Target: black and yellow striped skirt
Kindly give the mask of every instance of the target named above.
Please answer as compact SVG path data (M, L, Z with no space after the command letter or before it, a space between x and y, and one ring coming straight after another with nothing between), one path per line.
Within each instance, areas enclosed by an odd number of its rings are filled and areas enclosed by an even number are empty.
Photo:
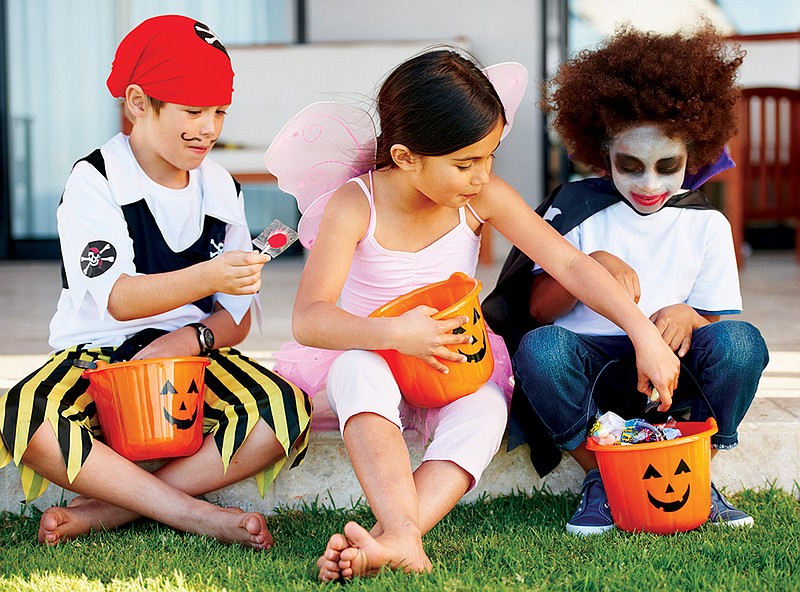
M0 397L0 469L13 459L19 469L27 501L32 501L44 492L50 482L26 466L21 460L33 435L44 422L48 422L56 434L64 459L70 483L75 478L90 452L94 438L103 439L93 399L87 392L89 381L82 377L83 368L73 365L76 360L91 362L99 359L107 362L114 351L113 347L83 349L77 346L53 354L46 363ZM284 458L255 477L262 497L293 451L297 452L292 467L303 461L307 448L312 404L308 396L299 388L232 348L223 348L208 355L211 361L205 375L204 432L214 438L226 471L232 458L260 418L272 429L286 454Z

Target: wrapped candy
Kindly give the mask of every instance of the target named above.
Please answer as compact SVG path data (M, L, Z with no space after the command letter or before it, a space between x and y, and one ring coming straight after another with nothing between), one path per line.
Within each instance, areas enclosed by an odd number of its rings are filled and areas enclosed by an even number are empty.
M620 443L620 437L625 426L625 420L616 413L610 411L599 416L590 430L589 436L598 444L603 445L613 445Z
M683 436L676 422L671 416L665 424L653 425L643 419L637 418L625 420L614 412L606 412L598 417L589 432L589 437L596 443L600 445L627 445L648 442L655 442L677 438Z
M625 426L620 437L620 443L625 444L634 444L642 442L654 442L663 440L664 438L661 432L653 425L642 419L632 419L625 422Z
M660 402L660 395L654 386L652 388L651 393L648 397L648 401L645 407L645 413L646 413L655 408L659 406Z
M275 219L252 241L253 245L263 254L267 254L273 259L283 252L298 239L298 234L292 229L284 224L280 220Z

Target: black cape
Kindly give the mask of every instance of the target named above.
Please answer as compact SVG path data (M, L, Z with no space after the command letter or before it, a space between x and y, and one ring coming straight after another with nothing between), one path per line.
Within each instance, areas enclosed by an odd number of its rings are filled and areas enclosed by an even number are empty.
M540 325L530 314L529 302L534 276L532 272L534 262L516 247L512 247L501 270L496 286L482 302L484 318L493 331L502 336L512 359L523 336ZM608 179L590 178L557 187L536 209L537 213L546 219L563 236L594 214L622 200L622 196ZM515 385L509 422L508 451L522 444L529 443L531 462L541 478L555 468L561 462L562 452L555 444L519 387ZM664 207L683 207L695 209L710 209L714 207L702 192L691 191L671 198Z

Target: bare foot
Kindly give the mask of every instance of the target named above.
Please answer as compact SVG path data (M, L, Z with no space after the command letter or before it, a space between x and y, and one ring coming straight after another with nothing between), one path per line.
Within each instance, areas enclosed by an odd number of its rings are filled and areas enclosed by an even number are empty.
M372 575L379 572L384 567L415 573L430 572L432 565L423 548L420 535L408 534L385 533L375 539L366 529L354 522L349 522L345 527L345 535L350 543L349 547L341 551L339 565L343 577Z
M332 536L329 540L324 554L318 559L317 564L319 571L319 579L323 581L331 581L338 580L342 575L339 565L341 551L347 548L350 544L346 537L337 533ZM348 577L352 576L351 572Z
M46 509L41 516L37 540L42 544L55 545L64 540L68 540L91 531L92 525L86 520L82 513L73 508L66 508L58 506Z
M235 508L221 509L220 521L216 528L206 531L209 535L224 543L235 543L258 550L270 549L274 542L273 537L267 528L266 520L263 514L256 512L245 513Z

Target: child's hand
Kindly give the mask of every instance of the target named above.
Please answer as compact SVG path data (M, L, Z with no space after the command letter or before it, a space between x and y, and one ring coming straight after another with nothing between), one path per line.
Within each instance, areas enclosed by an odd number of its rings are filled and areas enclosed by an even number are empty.
M708 322L690 306L686 304L675 304L663 308L651 315L650 320L656 325L665 342L679 357L683 357L690 349L692 333L695 328L704 325Z
M638 390L649 397L654 387L660 395L659 411L664 412L670 408L672 401L672 394L677 386L680 369L680 361L661 338L652 339L648 338L646 342L636 345L636 360L638 375Z
M245 295L257 293L261 286L261 272L264 264L270 260L270 256L253 251L226 251L206 263L210 269L210 281L214 287L214 292L220 292L233 295Z
M471 336L466 334L452 334L454 330L470 321L465 315L445 320L435 320L430 317L438 312L435 308L424 306L419 306L397 318L402 323L401 338L396 349L402 353L420 358L435 369L443 373L447 373L448 369L441 360L452 362L466 362L465 356L449 349L444 346L466 344L471 342Z
M599 263L616 279L629 295L633 298L634 302L638 304L641 294L641 290L638 275L635 270L624 261L618 257L605 251L596 251L588 255Z

